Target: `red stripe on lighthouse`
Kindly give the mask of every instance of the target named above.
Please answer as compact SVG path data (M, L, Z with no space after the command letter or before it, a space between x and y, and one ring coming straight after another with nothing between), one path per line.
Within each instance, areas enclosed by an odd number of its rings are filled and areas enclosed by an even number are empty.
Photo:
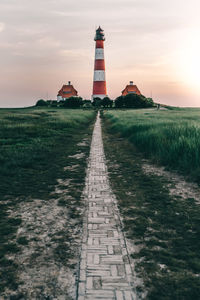
M102 59L98 59L100 60L95 60L95 65L94 70L105 70L105 61Z
M106 92L106 82L104 81L95 81L93 85L93 95L97 95L98 98L98 95L105 95L105 97L107 93Z
M96 48L104 48L104 41L102 40L97 40L96 43Z

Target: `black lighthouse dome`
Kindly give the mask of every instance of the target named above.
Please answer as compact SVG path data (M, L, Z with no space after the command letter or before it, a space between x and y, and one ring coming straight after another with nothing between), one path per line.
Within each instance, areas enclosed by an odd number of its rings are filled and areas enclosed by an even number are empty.
M106 41L105 40L104 34L103 31L105 30L101 29L100 25L99 27L96 31L96 34L94 39L95 41L100 40Z

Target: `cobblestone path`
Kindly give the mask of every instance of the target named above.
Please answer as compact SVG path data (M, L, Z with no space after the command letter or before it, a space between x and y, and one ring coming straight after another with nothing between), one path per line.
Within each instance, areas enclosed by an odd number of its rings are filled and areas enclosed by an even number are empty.
M100 119L98 115L94 129L89 160L85 191L85 199L87 207L87 211L84 222L82 246L81 253L79 278L78 282L77 297L78 300L89 299L93 300L98 299L135 300L136 298L131 284L132 280L132 272L126 245L126 241L121 230L121 223L115 197L110 188L105 160L103 146Z

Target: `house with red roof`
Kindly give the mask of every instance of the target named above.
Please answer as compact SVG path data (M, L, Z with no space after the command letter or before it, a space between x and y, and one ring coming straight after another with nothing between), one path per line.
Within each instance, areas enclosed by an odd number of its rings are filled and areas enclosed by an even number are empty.
M126 96L128 94L134 94L141 95L141 93L137 86L134 84L133 85L133 81L130 81L130 84L126 86L124 90L122 92L122 96Z
M72 97L76 97L78 96L78 92L77 91L73 86L69 80L68 85L63 85L61 89L59 91L57 96L57 100L60 101L66 100L68 98Z

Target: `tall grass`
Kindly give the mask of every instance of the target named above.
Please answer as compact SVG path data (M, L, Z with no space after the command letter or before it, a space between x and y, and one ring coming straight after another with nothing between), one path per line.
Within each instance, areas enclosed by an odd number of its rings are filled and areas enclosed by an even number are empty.
M123 136L128 138L138 149L144 153L146 157L149 157L162 164L173 168L183 173L191 176L195 180L200 181L200 109L180 109L178 110L164 111L148 110L110 111L105 114L107 118L109 118L112 124L111 129L119 133Z
M142 277L143 285L136 286L136 291L139 299L156 300L181 300L200 299L200 254L199 250L200 246L200 205L186 195L184 196L173 194L169 188L174 187L174 181L155 174L148 174L144 171L140 153L137 148L148 156L185 171L189 169L190 175L194 171L197 179L199 166L194 165L198 163L199 131L199 118L200 110L163 111L159 112L151 110L141 110L139 111L122 111L105 113L111 122L105 120L103 128L104 145L111 185L117 198L120 211L123 217L123 227L127 237L133 241L133 251L131 255L134 260L134 268L137 278ZM129 138L138 147L134 147L128 142ZM128 138L119 138L119 133ZM141 294L147 291L147 296ZM113 134L114 129L118 134Z

